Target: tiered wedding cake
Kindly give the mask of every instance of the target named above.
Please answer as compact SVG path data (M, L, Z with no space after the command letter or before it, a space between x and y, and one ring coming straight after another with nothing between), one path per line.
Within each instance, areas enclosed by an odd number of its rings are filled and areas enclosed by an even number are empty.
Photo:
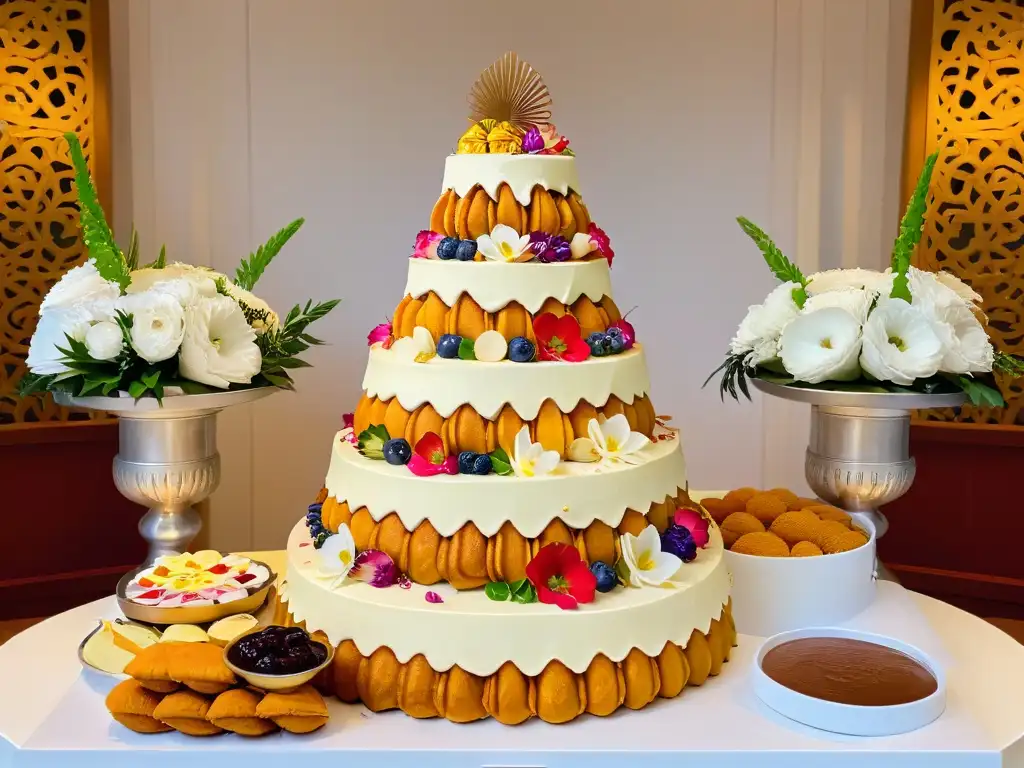
M643 349L610 296L611 247L580 199L575 157L549 123L547 89L530 67L510 53L482 75L471 95L473 124L446 162L442 194L408 264L407 290L389 326L374 329L360 402L349 426L333 439L326 489L290 535L285 599L292 619L326 635L338 649L327 685L344 701L361 701L372 710L399 708L411 715L465 722L490 716L513 725L534 716L560 724L586 712L605 716L623 705L635 710L719 673L735 641L721 534L686 496L686 472L677 432L654 415Z

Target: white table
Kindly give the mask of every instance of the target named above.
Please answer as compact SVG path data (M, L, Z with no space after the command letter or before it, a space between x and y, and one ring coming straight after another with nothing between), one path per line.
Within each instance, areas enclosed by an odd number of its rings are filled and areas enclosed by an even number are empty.
M998 629L962 611L890 583L879 583L878 601L848 626L889 634L921 647L944 662L949 679L947 711L934 723L914 733L884 738L843 737L811 729L782 718L755 699L746 676L760 639L743 635L722 675L700 688L688 688L679 699L659 702L640 712L621 710L608 719L586 716L564 727L536 721L510 728L490 720L461 726L440 719L417 721L397 712L378 714L330 700L331 722L313 736L274 735L251 741L230 733L200 740L173 733L147 736L131 733L111 720L102 702L111 682L82 671L75 656L77 644L99 618L118 614L112 597L58 615L15 637L0 649L0 737L0 766L23 768L91 767L102 768L232 768L236 766L399 766L403 768L480 768L484 766L571 768L663 768L671 766L786 768L862 768L1024 766L1024 648Z

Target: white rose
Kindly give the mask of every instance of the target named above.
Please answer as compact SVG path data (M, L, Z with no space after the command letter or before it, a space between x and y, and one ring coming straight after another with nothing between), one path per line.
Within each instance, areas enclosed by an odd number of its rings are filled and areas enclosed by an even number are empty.
M226 296L219 295L204 299L185 309L185 333L179 357L179 371L184 378L226 390L231 383L247 384L262 368L262 355L255 341L256 334L246 321L244 314L235 300Z
M944 353L940 370L953 373L979 373L991 371L994 360L994 351L987 334L975 315L966 305L958 304L937 310L933 325L943 345Z
M201 293L196 281L180 277L153 282L145 293L163 293L175 298L183 308L197 302L205 294ZM140 295L137 290L133 295Z
M115 322L101 321L91 326L86 333L84 340L89 353L93 359L102 361L115 359L122 352L124 340L121 328Z
M917 379L930 377L939 371L944 353L943 345L931 321L920 307L911 305L900 299L882 299L871 314L863 328L863 342L860 362L863 370L879 380L909 386Z
M858 268L828 270L812 274L808 279L807 289L809 293L818 294L839 290L850 289L864 289L878 291L882 291L887 283L891 290L891 279L883 273L873 270Z
M861 326L865 322L873 301L877 298L877 293L873 290L857 288L838 288L827 292L814 294L809 296L803 307L802 314L806 314L830 307L837 307L846 311L854 317Z
M801 286L794 282L787 282L775 288L768 296L762 304L749 307L747 313L730 344L730 353L734 355L746 355L748 365L758 365L777 357L779 338L786 325L796 317L800 311L793 299L792 292Z
M956 306L969 307L971 302L965 300L950 286L939 280L936 273L921 270L911 267L908 273L908 279L913 305L921 307L929 316L933 316L943 309Z
M938 282L949 288L957 294L961 299L969 304L981 304L983 300L982 296L972 289L970 286L955 275L949 272L940 270L934 274Z
M83 341L93 321L93 317L86 307L72 306L51 309L40 316L35 332L32 336L26 361L26 365L31 372L38 375L52 375L65 373L71 370L61 361L65 356L56 347L69 348L68 335L78 341Z
M266 331L276 329L280 324L279 316L274 312L267 302L249 291L241 288L230 281L226 281L226 287L228 295L256 312L266 312L266 320L256 320L253 324L254 331L261 335Z
M152 290L144 292L125 295L118 301L118 309L133 316L130 338L132 347L138 355L148 362L153 363L168 359L175 355L181 345L184 333L184 312L177 299L171 294Z
M780 356L785 370L797 380L813 384L829 381L849 381L860 377L859 357L861 352L861 323L848 311L839 307L825 307L811 312L806 312L790 323L783 332L780 342Z
M226 279L224 275L211 269L180 263L173 263L161 268L147 268L134 271L130 274L131 281L126 290L128 294L145 292L160 282L179 279L185 280L192 284L200 296L210 297L217 294L216 281L222 278Z
M66 272L45 296L40 306L41 315L53 310L84 305L95 319L108 319L113 316L113 304L120 294L120 288L116 283L104 279L97 270L92 259Z

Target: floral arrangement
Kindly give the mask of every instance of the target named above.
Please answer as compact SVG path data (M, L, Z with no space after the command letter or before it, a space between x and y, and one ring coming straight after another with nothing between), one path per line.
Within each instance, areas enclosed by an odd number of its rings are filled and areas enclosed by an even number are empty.
M265 386L292 389L291 370L309 365L297 356L322 341L306 333L309 325L332 310L339 300L296 305L282 321L267 303L251 292L267 267L303 223L301 218L283 228L238 267L233 280L213 270L181 263L167 263L164 249L152 264L139 265L139 241L134 231L126 254L117 246L97 197L79 141L73 133L66 134L74 169L82 234L89 256L88 261L64 274L43 299L26 361L29 372L20 383L21 394L60 390L74 396L125 392L137 399L147 395L160 399L173 387L187 394Z
M929 156L905 213L893 249L890 268L883 272L864 269L836 269L805 277L760 228L742 216L737 221L757 245L770 269L782 283L759 305L751 306L732 340L726 360L707 380L721 372L720 394L738 398L737 390L749 398L747 376L790 386L849 391L945 393L964 392L973 404L999 407L1005 404L993 378L993 370L1015 378L1024 375L1024 361L994 349L983 326L988 321L980 305L981 297L950 272L926 272L910 266L911 256L922 235L928 188L937 155Z
M417 235L411 258L466 261L480 260L501 263L520 263L525 262L558 263L581 260L595 252L606 259L611 267L614 257L609 237L599 226L591 221L586 232L577 232L570 241L560 235L537 231L521 235L513 228L504 224L497 224L490 233L482 235L474 240L448 236L429 230L421 230Z
M534 124L524 130L508 120L499 121L492 118L486 118L473 123L459 139L456 149L456 154L501 154L574 155L573 150L569 149L569 140L558 132L557 128L551 123Z

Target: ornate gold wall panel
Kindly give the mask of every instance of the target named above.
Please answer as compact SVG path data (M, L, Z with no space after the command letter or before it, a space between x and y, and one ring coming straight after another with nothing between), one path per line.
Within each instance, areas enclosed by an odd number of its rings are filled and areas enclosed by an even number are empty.
M998 347L1008 352L1024 356L1024 113L1024 3L1012 0L935 0L928 10L933 12L928 81L926 152L941 150L932 181L932 194L922 244L916 256L918 266L930 270L946 269L960 276L982 295L988 309L990 336ZM1024 382L999 381L1008 406L1004 409L963 408L958 418L951 410L930 412L927 418L1024 425Z
M79 235L72 174L63 133L72 130L80 136L95 176L105 178L96 168L100 142L105 141L102 97L95 84L97 57L107 55L105 44L97 46L96 21L106 22L106 9L89 0L0 0L0 120L6 123L0 136L0 381L0 425L66 419L70 414L48 399L19 399L16 393L39 302L51 285L68 269L84 260L84 248Z

